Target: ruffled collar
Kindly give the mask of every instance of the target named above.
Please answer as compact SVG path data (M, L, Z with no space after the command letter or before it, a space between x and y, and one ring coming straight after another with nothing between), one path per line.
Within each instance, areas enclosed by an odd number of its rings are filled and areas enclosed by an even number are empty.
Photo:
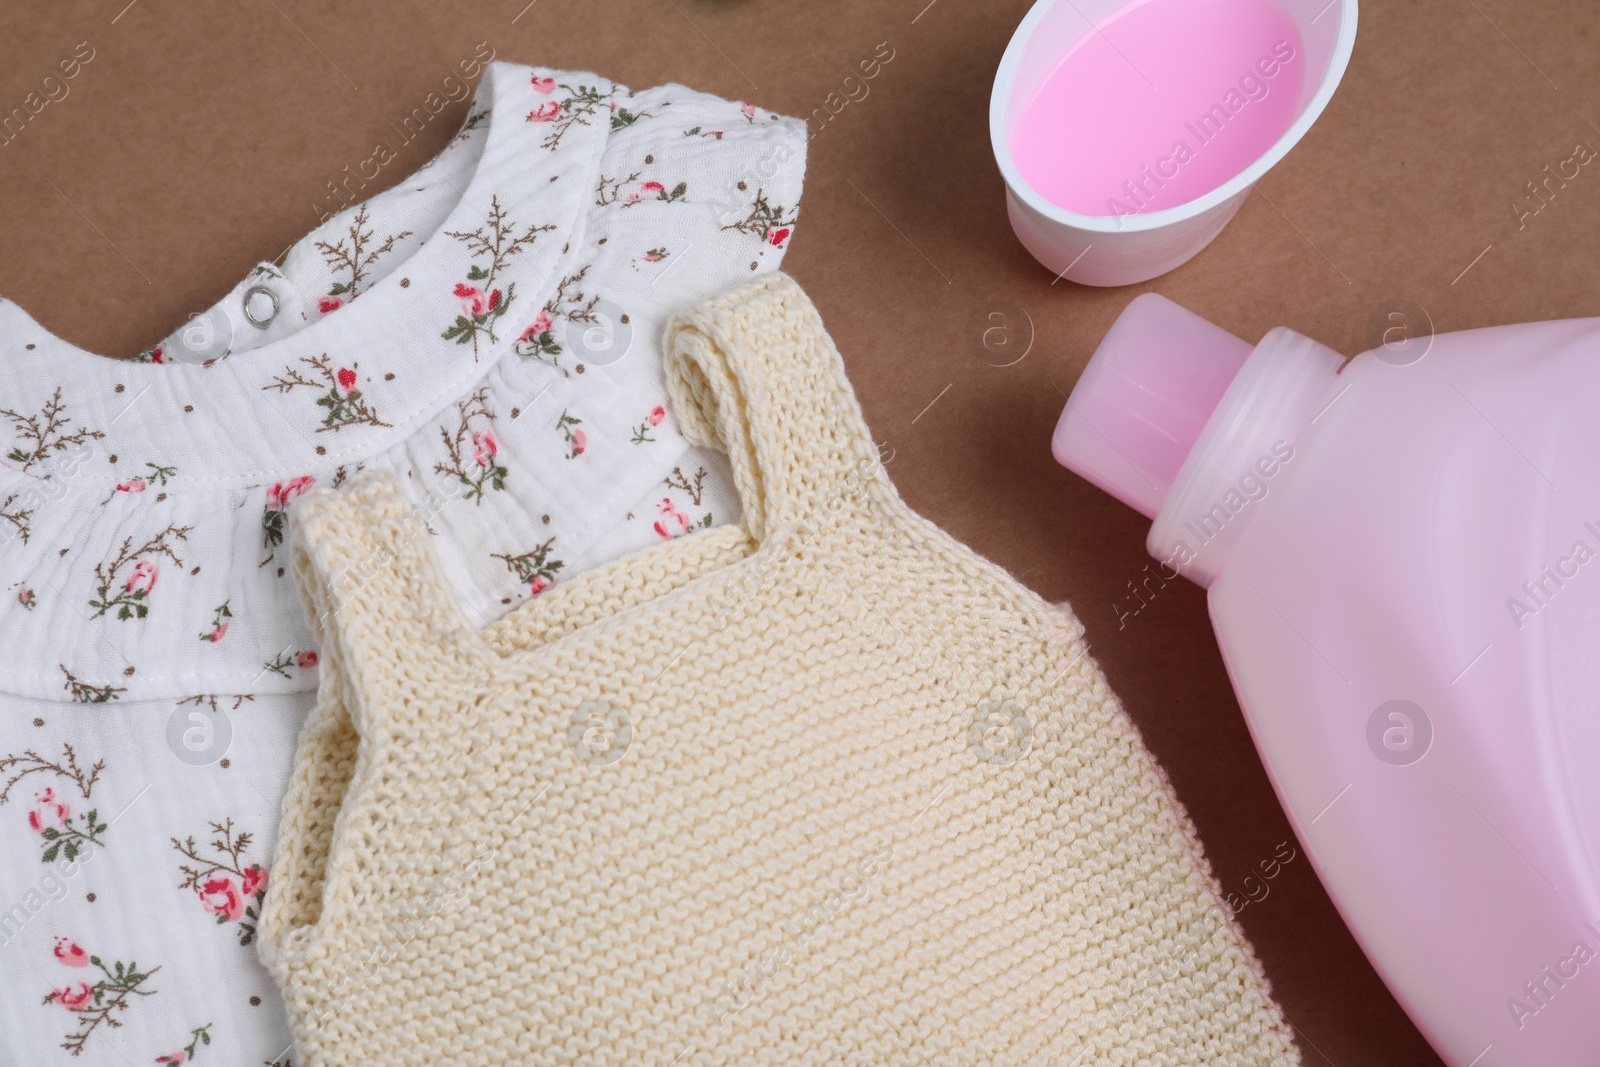
M460 134L428 167L440 180L419 182L420 174L379 197L419 196L411 215L428 222L421 232L376 233L359 210L346 210L297 245L297 255L321 257L316 271L260 264L216 306L137 359L114 359L83 350L51 334L14 303L0 300L0 355L9 370L0 397L14 436L3 465L34 478L117 482L130 476L234 488L288 481L308 470L360 462L405 438L449 400L469 393L505 351L539 323L541 309L556 288L567 249L580 238L620 87L596 77L495 62L487 68ZM306 291L307 277L328 285L325 292Z
M317 650L288 576L288 510L310 486L337 486L361 469L387 468L406 484L466 608L484 622L577 570L660 538L727 518L732 503L705 477L667 410L656 341L668 315L779 259L792 232L805 160L804 124L669 84L636 92L593 75L493 63L454 142L431 162L377 194L352 182L350 202L272 263L252 269L217 305L135 361L93 355L52 336L15 306L0 306L0 501L0 695L48 702L127 703L299 693L316 686Z

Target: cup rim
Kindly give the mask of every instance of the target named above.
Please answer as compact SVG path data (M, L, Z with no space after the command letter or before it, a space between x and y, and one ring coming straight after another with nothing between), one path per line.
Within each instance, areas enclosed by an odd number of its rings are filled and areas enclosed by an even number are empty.
M1224 183L1190 202L1153 212L1128 215L1088 215L1066 209L1042 196L1022 177L1013 159L1005 129L1006 112L1023 53L1040 20L1062 0L1036 0L1013 34L998 67L991 93L989 116L991 147L1009 191L1032 211L1056 223L1092 233L1137 233L1159 230L1204 214L1244 193L1295 146L1325 109L1343 78L1354 48L1359 0L1330 0L1329 6L1340 4L1339 24L1329 65L1315 94L1287 130L1263 154Z

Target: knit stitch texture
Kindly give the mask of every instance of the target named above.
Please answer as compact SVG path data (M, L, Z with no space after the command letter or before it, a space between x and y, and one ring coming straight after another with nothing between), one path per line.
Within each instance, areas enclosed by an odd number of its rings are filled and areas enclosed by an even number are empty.
M1221 899L1189 820L1090 656L1079 623L909 510L886 478L835 349L809 300L789 278L772 274L673 320L665 346L672 400L689 439L727 451L745 507L743 526L702 530L578 575L483 631L469 626L433 565L426 523L384 471L303 498L291 517L295 577L324 654L319 704L302 735L259 936L260 953L284 990L302 1067L366 1064L931 1065L1286 1065L1300 1062L1260 967Z

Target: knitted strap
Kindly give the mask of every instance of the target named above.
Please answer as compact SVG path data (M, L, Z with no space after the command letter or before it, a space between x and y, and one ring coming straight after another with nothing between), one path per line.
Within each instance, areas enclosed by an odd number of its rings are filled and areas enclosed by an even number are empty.
M775 272L676 317L667 326L664 362L669 392L681 428L689 441L726 452L742 499L745 527L758 542L791 528L813 523L851 501L880 501L893 490L879 474L881 463L843 369L843 362L811 301L793 280Z
M384 733L384 719L416 677L437 677L445 659L453 659L447 670L460 671L466 650L483 655L432 559L427 526L391 473L377 470L357 473L341 491L317 490L295 503L288 518L292 575L320 653L318 701L303 729L284 807L274 868L274 892L268 896L257 931L262 959L280 975L307 950L327 909L350 897L350 885L328 886L327 867L338 820L349 796L358 791L369 756L363 756L363 742Z
M359 671L364 666L378 666L372 677L383 681L383 666L362 661L380 650L399 650L412 659L458 656L464 649L480 647L470 640L473 631L431 554L429 526L390 471L373 470L358 473L339 491L316 490L297 502L289 514L291 567L298 594L321 648L324 682L335 672Z

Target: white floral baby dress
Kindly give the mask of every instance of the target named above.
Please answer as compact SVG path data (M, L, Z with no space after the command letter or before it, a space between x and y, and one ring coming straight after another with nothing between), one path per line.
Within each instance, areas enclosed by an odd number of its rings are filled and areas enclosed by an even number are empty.
M666 318L748 276L777 269L793 233L806 151L803 123L672 85L636 92L593 75L490 63L457 138L423 170L363 202L355 172L329 190L347 201L275 264L260 264L219 304L134 361L95 356L52 336L15 305L0 300L0 963L0 1064L288 1064L293 1056L282 1005L252 946L296 734L315 696L317 655L287 575L285 508L310 486L335 485L363 467L395 471L426 520L433 548L468 614L483 625L576 571L695 528L736 521L739 505L721 456L688 447L668 411L657 342Z

